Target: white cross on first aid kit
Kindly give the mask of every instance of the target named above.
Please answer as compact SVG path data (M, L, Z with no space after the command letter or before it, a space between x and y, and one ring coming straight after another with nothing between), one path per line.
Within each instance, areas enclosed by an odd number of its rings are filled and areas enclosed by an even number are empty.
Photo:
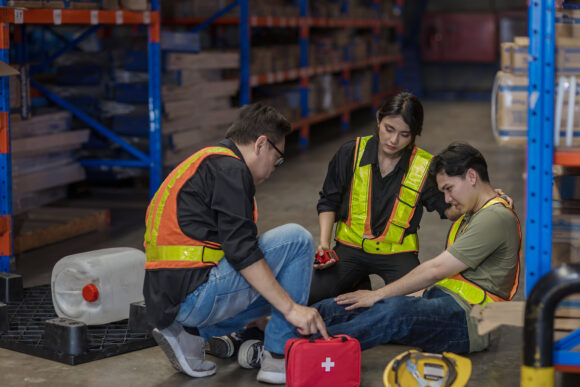
M335 365L335 363L331 361L331 359L330 357L326 357L326 361L321 363L322 368L325 368L325 372L330 372L332 367L336 366Z

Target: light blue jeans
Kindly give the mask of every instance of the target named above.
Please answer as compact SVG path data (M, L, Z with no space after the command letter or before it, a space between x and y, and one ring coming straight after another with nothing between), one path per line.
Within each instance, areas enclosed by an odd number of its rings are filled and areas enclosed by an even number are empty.
M294 326L287 321L281 313L270 305L226 260L222 259L210 272L208 281L189 294L181 305L176 321L185 326L198 328L201 336L207 341L210 337L228 334L241 328L259 318L272 315L265 331L265 349L275 354L283 354L285 344L288 339L300 336ZM311 234L301 226L294 224L287 224L268 231L258 238L259 247L263 252L267 263L279 283L296 303L303 305L307 303L313 267L313 260L315 249Z

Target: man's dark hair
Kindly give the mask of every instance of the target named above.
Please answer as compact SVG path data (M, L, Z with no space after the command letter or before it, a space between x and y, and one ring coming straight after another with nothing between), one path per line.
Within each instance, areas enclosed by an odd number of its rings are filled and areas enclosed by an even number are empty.
M466 143L453 142L444 150L437 155L433 157L430 167L430 174L434 177L443 170L449 176L464 176L469 168L474 169L476 171L483 182L489 183L489 177L487 169L487 164L482 154L474 147Z
M226 133L227 138L241 145L249 144L255 141L259 136L264 135L273 142L278 142L284 137L291 132L291 125L289 121L273 107L260 103L254 103L240 108L237 118L228 129Z
M379 125L384 117L391 116L401 116L403 120L409 127L413 139L421 134L423 122L423 108L419 98L408 92L402 92L387 99L380 107L377 113L377 118Z

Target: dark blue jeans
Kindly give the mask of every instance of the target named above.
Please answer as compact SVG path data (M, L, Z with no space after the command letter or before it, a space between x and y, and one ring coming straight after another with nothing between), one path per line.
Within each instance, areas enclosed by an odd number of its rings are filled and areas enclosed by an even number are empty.
M346 311L344 306L339 305L332 299L327 299L314 304L313 307L317 308L327 324L328 332L333 335L338 334L346 334L359 340L362 350L382 344L392 343L418 347L424 351L440 353L444 351L459 353L469 353L469 338L465 312L452 296L437 288L431 288L421 297L400 296L384 299L376 303L370 308L360 308L350 311Z

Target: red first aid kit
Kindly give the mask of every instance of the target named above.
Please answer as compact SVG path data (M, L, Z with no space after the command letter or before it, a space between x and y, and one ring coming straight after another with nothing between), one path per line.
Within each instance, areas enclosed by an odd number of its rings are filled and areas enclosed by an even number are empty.
M288 340L285 347L286 386L293 387L349 387L360 386L361 364L361 349L358 341L346 335L336 335L331 340L299 338Z

